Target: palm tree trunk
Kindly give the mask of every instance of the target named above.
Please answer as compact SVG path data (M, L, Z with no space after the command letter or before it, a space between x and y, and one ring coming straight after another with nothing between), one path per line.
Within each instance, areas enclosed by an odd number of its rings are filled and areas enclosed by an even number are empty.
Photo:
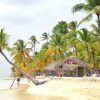
M86 42L86 48L88 56L88 62L90 62L90 57L88 45Z
M22 75L26 77L30 80L36 85L40 85L45 83L46 82L48 81L44 81L40 82L29 75L23 71L13 63L10 61L2 51L2 49L0 52L7 61L7 62L13 66L17 69L18 69L18 70Z
M97 20L99 32L100 35L100 15L98 14L97 15L97 19L99 20Z
M75 44L74 46L75 48L75 52L76 58L78 56L77 52L77 48Z
M48 43L48 37L47 39L47 45Z
M15 77L13 81L13 82L10 87L10 89L11 89L15 81Z
M93 67L95 67L95 53L96 52L92 51L92 55L93 63Z
M35 45L33 49L34 49L33 51L34 55L34 58L35 60Z

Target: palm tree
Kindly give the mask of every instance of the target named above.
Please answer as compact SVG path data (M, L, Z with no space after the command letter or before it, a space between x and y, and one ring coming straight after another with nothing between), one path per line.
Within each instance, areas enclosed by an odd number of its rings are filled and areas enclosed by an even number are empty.
M68 31L68 27L66 22L65 21L62 21L58 22L58 24L54 26L53 31L52 29L52 33L58 33L59 35L59 33L63 35L65 35Z
M30 48L25 47L27 46L27 42L25 45L25 42L23 40L19 39L14 43L13 51L12 49L12 54L14 57L14 59L12 59L16 62L14 63L26 61L28 63L30 63L31 59L30 55L29 54Z
M86 28L82 28L84 29L80 29L82 30L77 32L79 32L79 39L81 43L85 46L87 53L88 57L88 61L90 61L90 43L91 45L94 41L95 43L95 39L91 38L93 37L93 33L92 35L91 32L89 32Z
M15 68L22 74L26 77L28 77L33 83L37 85L45 83L46 82L42 82L42 83L37 80L36 80L30 76L30 75L26 73L13 63L10 61L4 53L3 50L6 49L7 49L8 45L8 36L5 32L4 34L4 29L1 29L0 34L0 52L2 56L6 59L9 64L10 64Z
M68 24L68 28L72 31L76 31L76 30L78 26L77 21L72 21Z
M100 34L99 36L100 33L98 28L97 25L93 24L90 25L92 29L92 34L96 37L98 42L100 42Z
M49 33L43 32L45 33L43 33L41 38L44 40L48 40L47 41L48 44L49 37Z
M95 67L96 59L97 54L95 53L97 53L100 42L100 38L99 31L98 27L94 24L91 24L91 26L93 30L92 31L93 36L94 34L95 41L91 46L91 50L93 62L93 63Z
M85 19L84 17L80 23L83 23L81 22L88 20L86 19L90 19L91 16L95 13L97 17L97 21L99 30L99 35L100 33L100 0L86 0L86 3L83 3L77 4L72 8L73 12L77 12L78 11L83 10L89 13L87 17L86 15Z
M50 45L54 47L55 47L55 54L54 58L55 56L54 60L57 60L57 51L60 55L61 57L61 54L60 54L62 51L62 47L64 43L64 40L61 38L64 37L60 34L54 33L51 37Z
M0 32L0 53L2 53L2 50L7 48L8 46L8 37L9 37L5 32L4 34L4 29L1 29Z
M34 58L35 56L35 51L36 43L39 43L39 41L37 41L36 37L33 35L29 38L30 42L29 43L31 44L31 48L33 52Z
M41 51L39 52L44 51L45 52L48 48L48 43L44 43L41 48Z
M78 51L77 45L79 42L78 38L76 37L78 37L77 34L77 22L75 21L71 21L68 25L69 30L70 30L68 34L67 33L67 37L69 41L69 45L72 46L73 50L73 54L75 50L75 52L76 58L78 55L77 49Z
M25 44L23 40L19 39L14 43L14 50L16 47L16 50L20 52L20 51L24 51L24 49L25 49L27 44Z
M21 68L24 72L29 74L32 75L33 75L33 70L32 72L33 64L33 60L29 54L31 49L26 47L27 46L27 42L25 45L25 42L23 40L19 39L14 43L14 46L12 52L13 60L15 64Z

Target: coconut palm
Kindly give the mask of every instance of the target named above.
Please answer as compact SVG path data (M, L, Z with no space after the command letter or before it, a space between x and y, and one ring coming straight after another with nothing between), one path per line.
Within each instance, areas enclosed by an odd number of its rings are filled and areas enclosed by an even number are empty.
M54 26L53 31L52 29L52 33L58 33L59 35L59 33L64 35L65 34L68 32L68 27L66 22L65 21L62 21L58 22L58 24Z
M49 33L43 32L45 33L43 33L41 38L43 39L41 40L47 40L47 44L48 43L49 37Z
M35 82L34 78L33 80L32 78L33 77L31 77L23 71L13 63L10 61L4 53L3 50L7 48L8 46L8 36L5 32L4 34L4 29L1 29L0 34L0 52L3 56L11 65L17 69L18 69L18 71L22 74L27 77L29 77L32 82ZM37 83L39 82L37 82L36 80Z
M31 44L31 48L33 52L34 58L35 56L35 51L36 43L39 43L39 41L37 41L36 36L33 35L29 38L30 42L29 43Z
M14 48L15 50L15 47L18 52L23 51L25 50L23 49L25 49L27 44L25 44L23 40L19 39L14 43Z
M21 62L25 61L29 63L30 63L31 59L30 55L29 54L30 48L25 47L27 46L27 42L25 45L25 42L23 40L19 39L14 43L13 51L12 49L12 54L14 58L13 60L16 62Z
M29 54L29 53L31 49L26 47L27 46L27 42L25 45L25 42L23 40L19 39L14 43L14 46L12 52L13 59L14 63L18 66L25 72L31 75L33 75L32 66L33 68L33 61L30 55Z
M26 73L22 70L16 65L10 61L4 53L3 50L7 48L8 46L8 36L5 32L4 34L4 29L1 29L0 34L0 52L1 54L7 61L9 63L15 68L22 74L24 75L22 76L28 77L34 84L39 85L45 83L45 81L41 82L40 82L37 80L33 78L28 74Z
M68 41L70 46L72 46L73 50L73 54L75 51L76 58L78 55L77 49L78 51L77 45L79 42L78 38L76 37L78 37L77 34L77 22L75 21L71 21L68 25L69 30L70 30L68 34L67 33L67 38L70 40Z
M100 50L98 49L100 42L100 38L99 31L98 27L94 24L89 25L92 27L92 34L93 34L96 41L92 44L91 45L91 50L93 62L93 63L95 67L96 60L96 56L99 54L95 54Z
M7 48L8 46L8 37L9 37L5 32L4 34L4 29L1 29L0 32L0 52L2 52L2 50Z
M44 43L41 48L42 49L40 50L45 52L48 48L48 43Z
M62 50L63 52L62 47L64 43L64 41L62 37L64 37L60 34L56 33L52 35L51 38L50 45L54 47L55 47L55 56L54 60L57 60L57 52L59 55L60 53L60 58L61 56L60 52L61 54Z
M86 15L85 19L84 17L80 23L81 25L82 22L88 20L86 19L90 19L90 18L94 13L97 17L97 21L99 30L100 32L100 0L86 0L86 3L83 3L77 4L72 8L73 12L77 12L78 11L83 10L89 13L87 17Z
M78 31L79 35L79 39L81 43L85 46L87 53L88 57L88 61L90 61L90 44L91 44L96 41L94 37L93 39L93 34L90 33L92 32L89 32L86 28L82 28L84 29L81 29L81 31Z
M94 24L89 25L91 26L93 34L97 36L99 35L99 31L98 27Z
M77 21L72 21L68 24L68 28L72 31L76 31L76 30L78 26Z
M100 33L98 28L97 25L93 24L90 25L92 29L92 32L97 39L98 42L100 42L100 34L99 36Z

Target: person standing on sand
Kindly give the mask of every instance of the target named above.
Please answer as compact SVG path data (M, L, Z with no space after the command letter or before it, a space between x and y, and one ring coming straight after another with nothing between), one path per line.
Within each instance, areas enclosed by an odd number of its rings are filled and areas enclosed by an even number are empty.
M19 88L20 86L20 79L21 78L17 77L17 84Z

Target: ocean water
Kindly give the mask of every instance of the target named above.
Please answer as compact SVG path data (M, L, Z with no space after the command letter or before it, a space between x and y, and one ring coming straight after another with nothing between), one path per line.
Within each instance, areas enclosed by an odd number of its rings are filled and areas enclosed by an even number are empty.
M8 77L0 77L0 90L9 89L13 81L13 80Z
M10 89L11 86L13 82L13 78L7 77L0 77L0 90ZM25 84L26 83L27 85L28 81L25 79L21 78L20 84ZM17 80L15 80L13 85L16 85L17 84Z

